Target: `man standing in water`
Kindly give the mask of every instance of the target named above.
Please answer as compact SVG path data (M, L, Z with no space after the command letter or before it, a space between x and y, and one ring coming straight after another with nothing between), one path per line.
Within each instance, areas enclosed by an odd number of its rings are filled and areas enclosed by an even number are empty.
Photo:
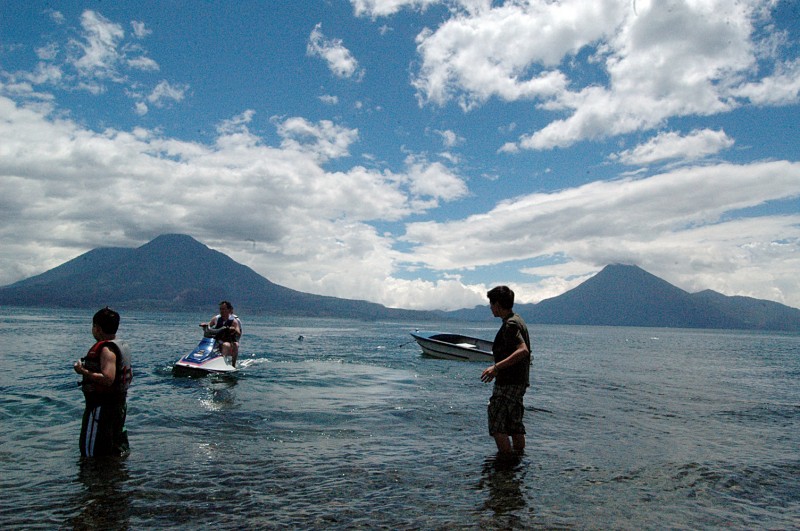
M223 356L230 356L232 366L236 368L239 348L239 340L242 334L242 325L240 319L233 313L233 305L228 301L221 301L219 304L219 313L215 316L207 323L200 324L206 334L209 330L218 332L215 335L220 345L220 350Z
M498 450L502 454L523 453L525 445L525 428L522 421L524 412L523 398L529 383L529 371L531 360L531 351L529 334L524 320L512 310L514 302L514 292L506 286L498 286L487 292L493 316L502 318L502 324L495 338L493 346L494 364L482 372L481 380L486 383L495 380L493 392L488 407L488 419L489 433L495 440Z
M129 445L125 425L127 405L126 401L128 388L132 379L131 355L127 344L115 339L121 317L118 313L107 307L95 313L93 320L92 333L96 341L84 358L74 364L74 370L83 377L81 385L85 398L85 405L79 442L82 457L119 456L129 453Z

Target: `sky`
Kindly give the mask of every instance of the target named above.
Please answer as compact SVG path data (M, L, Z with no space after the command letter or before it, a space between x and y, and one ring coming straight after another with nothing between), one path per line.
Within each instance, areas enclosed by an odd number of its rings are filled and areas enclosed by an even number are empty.
M501 283L513 287L517 302L535 303L580 285L608 264L633 264L691 293L708 289L800 306L800 2L785 0L516 0L413 0L70 2L0 0L0 286L36 275L98 247L137 247L162 234L184 233L246 265L273 282L297 290L411 309L454 309L486 304L486 290Z

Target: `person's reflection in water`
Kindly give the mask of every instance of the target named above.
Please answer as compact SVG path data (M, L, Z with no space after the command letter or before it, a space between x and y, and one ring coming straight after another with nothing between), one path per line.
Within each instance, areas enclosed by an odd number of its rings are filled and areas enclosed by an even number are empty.
M483 511L490 510L497 516L510 516L515 521L519 519L520 513L527 505L521 486L526 472L526 467L523 461L523 455L498 453L497 455L486 459L483 466L482 477L479 486L481 490L488 487L488 496L481 509Z
M212 409L218 410L231 409L236 405L236 395L234 390L238 382L237 377L230 375L210 375L206 382L208 392Z
M71 518L70 524L72 529L94 529L113 530L129 528L130 510L127 490L125 486L129 476L124 458L114 457L104 457L91 459L81 458L78 480L85 487L78 499L79 512Z

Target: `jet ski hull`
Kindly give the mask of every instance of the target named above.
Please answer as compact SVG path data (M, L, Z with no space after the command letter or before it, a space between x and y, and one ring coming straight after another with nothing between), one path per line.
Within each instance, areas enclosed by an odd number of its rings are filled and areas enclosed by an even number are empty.
M173 374L177 376L202 376L210 374L228 374L236 372L237 368L231 365L230 361L224 357L216 346L216 340L212 337L204 337L195 349L175 362L173 366Z

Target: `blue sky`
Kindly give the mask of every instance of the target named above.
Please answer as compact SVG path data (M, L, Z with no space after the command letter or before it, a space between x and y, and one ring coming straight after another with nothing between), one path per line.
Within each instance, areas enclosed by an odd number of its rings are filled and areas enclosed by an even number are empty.
M334 0L298 2L0 2L0 286L35 275L99 246L136 247L164 233L185 233L247 265L274 282L297 290L417 309L450 309L485 304L485 290L497 284L512 285L520 302L534 302L563 293L611 263L634 264L690 292L706 289L773 300L800 308L800 142L800 7L796 2L744 0L601 0L541 1Z

